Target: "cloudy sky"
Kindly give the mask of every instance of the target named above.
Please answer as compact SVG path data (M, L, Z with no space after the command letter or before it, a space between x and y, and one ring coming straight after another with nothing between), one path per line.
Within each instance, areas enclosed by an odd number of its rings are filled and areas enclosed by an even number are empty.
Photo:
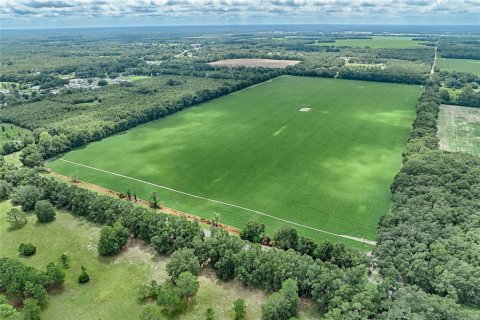
M0 0L0 28L88 27L99 26L131 26L195 24L316 23L391 24L480 24L480 0L332 0L160 0Z

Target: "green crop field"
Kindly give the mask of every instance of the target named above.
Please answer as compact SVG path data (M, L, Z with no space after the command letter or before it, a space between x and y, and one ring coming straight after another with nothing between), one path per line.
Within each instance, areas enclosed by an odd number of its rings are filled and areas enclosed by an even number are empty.
M60 319L65 320L129 319L138 320L144 306L137 301L139 286L155 279L162 282L168 278L165 268L169 258L158 254L150 247L137 240L130 240L125 250L115 257L99 257L96 248L100 232L99 227L63 211L57 212L56 220L47 224L36 223L36 218L32 213L27 214L28 224L20 230L10 231L6 222L6 213L12 206L4 200L0 205L0 257L16 258L26 264L41 270L50 262L59 263L60 254L66 253L70 261L70 267L64 270L66 274L64 288L50 294L47 305L42 311L41 318L52 320ZM247 305L247 319L259 319L261 314L261 305L267 300L267 294L260 290L246 288L238 282L220 282L211 270L206 269L199 276L200 288L197 296L187 311L174 319L205 319L205 310L209 307L213 307L219 319L233 319L232 305L235 299L244 298ZM18 246L23 242L30 242L37 246L37 253L30 257L18 257ZM314 319L319 317L313 309L302 306L297 319ZM80 285L77 281L82 265L86 267L91 280L88 284Z
M420 42L412 40L412 38L408 37L382 36L374 36L370 39L341 39L337 40L332 44L325 44L319 43L319 45L349 46L354 47L365 47L367 46L373 48L409 48L418 47L422 46Z
M448 71L452 71L472 73L480 76L480 60L466 59L457 59L443 58L438 59L437 67L441 70Z
M480 156L480 108L474 108L449 105L441 105L439 116L437 121L438 127L437 135L440 141L440 148L444 150L456 152L462 151L471 153Z
M248 220L256 219L267 224L269 233L283 224L290 224L306 235L316 239L343 241L351 246L370 248L366 244L340 237L336 234L374 239L379 218L389 210L390 200L389 186L401 163L401 156L415 113L414 107L421 90L419 86L344 80L301 77L281 77L197 106L69 153L47 165L54 171L122 192L130 189L143 199L148 199L153 191L157 191L161 204L208 218L220 212L221 222L242 228ZM300 108L310 108L309 112L301 112Z

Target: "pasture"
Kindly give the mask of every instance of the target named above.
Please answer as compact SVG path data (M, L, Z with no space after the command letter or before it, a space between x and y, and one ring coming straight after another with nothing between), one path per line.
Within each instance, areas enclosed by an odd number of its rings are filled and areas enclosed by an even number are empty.
M440 148L443 150L457 152L461 151L471 153L480 156L480 109L442 104L437 122L438 128L437 135L439 139Z
M13 231L7 230L6 213L12 206L5 201L0 203L0 256L20 259L23 263L42 270L50 262L59 263L60 254L66 253L70 262L69 268L64 270L66 274L64 288L55 292L50 293L47 306L43 310L41 314L42 319L61 320L88 319L116 319L139 320L143 305L136 300L139 286L152 280L163 281L169 277L164 269L169 257L158 255L153 249L137 240L129 240L127 247L116 257L99 257L96 248L100 232L100 227L63 211L58 211L56 220L47 224L38 224L33 214L28 214L28 223L23 229ZM232 308L234 300L238 298L245 299L247 306L247 319L260 319L261 305L266 301L267 295L261 290L249 289L236 282L222 282L217 279L213 272L207 269L199 275L200 288L195 301L187 310L175 319L204 319L205 310L209 307L213 307L218 319L231 319L233 315ZM23 242L31 242L37 246L37 254L27 258L18 256L18 245ZM302 304L298 319L313 319L317 317L312 309ZM77 281L82 265L86 267L91 279L88 284L80 285Z
M459 72L472 73L480 76L480 60L466 59L461 59L439 58L437 66L440 70L447 71L455 71Z
M381 48L396 48L400 49L405 48L413 48L422 46L421 42L412 40L412 38L408 37L384 36L372 36L371 39L337 39L333 44L325 43L326 44L319 43L319 45L347 46L354 47L360 47Z
M157 192L161 204L210 219L220 212L220 222L240 228L249 220L255 219L265 223L269 234L286 223L296 228L304 235L320 240L342 241L353 247L370 248L370 246L338 235L374 239L379 218L390 209L390 184L401 163L401 157L415 112L414 106L421 90L419 86L332 79L297 77L280 77L275 79L208 102L71 152L47 164L53 171L124 193L129 189L143 199L149 199L152 192ZM302 113L301 108L310 109Z

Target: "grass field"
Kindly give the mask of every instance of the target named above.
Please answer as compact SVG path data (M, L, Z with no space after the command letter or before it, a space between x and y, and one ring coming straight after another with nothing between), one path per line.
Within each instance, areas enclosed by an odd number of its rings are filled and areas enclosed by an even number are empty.
M440 141L440 148L444 150L457 152L462 151L471 153L480 156L480 109L466 107L447 105L441 105L440 112L437 123L438 127L437 135Z
M332 44L325 44L319 43L319 45L349 46L354 47L365 47L367 46L373 48L408 48L421 47L421 42L412 40L412 38L408 37L382 36L374 36L370 39L343 39L337 40Z
M437 65L440 70L448 71L452 71L472 73L480 76L480 60L466 59L456 59L444 58L440 58Z
M136 299L139 285L154 279L164 281L167 277L165 268L168 258L157 254L149 247L138 241L130 241L126 249L116 257L104 258L98 256L96 246L99 236L99 227L62 211L58 212L55 222L44 224L38 224L35 217L30 213L27 225L22 229L8 232L5 217L10 207L9 202L0 202L0 256L5 257L18 258L23 262L38 269L44 269L49 262L58 262L60 255L66 252L70 259L70 268L65 270L66 278L64 289L50 295L47 306L42 313L42 319L54 320L58 319L65 320L129 319L138 320L143 306ZM248 319L260 319L261 307L267 297L263 291L248 289L235 282L225 283L217 280L212 272L206 270L199 276L200 289L195 303L177 319L204 319L205 310L209 307L213 307L219 319L232 318L231 308L234 300L240 297L246 299ZM17 250L20 243L29 241L37 246L37 254L28 258L19 258ZM79 285L77 281L81 265L85 265L92 281L86 285ZM311 308L303 307L300 313L299 319L310 319L316 317Z
M0 123L0 143L2 143L8 140L13 139L17 139L21 140L21 137L31 132L27 129L25 129L9 123Z
M267 224L269 233L288 221L298 224L307 225L315 230L293 224L304 234L313 238L343 241L352 246L371 248L367 245L321 232L317 229L374 240L378 218L389 210L390 198L389 186L401 163L401 156L414 114L414 106L421 89L415 86L344 80L297 77L281 77L200 105L72 152L48 164L54 171L122 192L130 188L144 199L148 199L152 191L158 192L160 200L164 205L212 219L216 211L221 214L221 222L242 228L249 219L256 219ZM156 185L166 186L173 189L239 206L240 208L193 197L162 188ZM302 107L312 108L309 112L299 112Z

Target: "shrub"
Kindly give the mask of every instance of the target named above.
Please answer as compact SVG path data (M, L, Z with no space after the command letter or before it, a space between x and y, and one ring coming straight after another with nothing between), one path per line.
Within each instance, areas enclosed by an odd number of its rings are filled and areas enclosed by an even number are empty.
M65 277L65 273L63 272L61 268L53 263L49 263L46 267L46 274L45 272L46 280L46 284L54 286L59 287L63 285Z
M53 221L55 218L56 214L55 210L53 206L49 201L45 200L41 200L36 202L35 207L35 213L39 222L45 223Z
M141 319L142 320L160 320L163 318L162 315L160 307L159 307L156 305L152 304L145 307L142 312Z
M246 307L245 300L241 299L237 299L234 303L233 312L234 310L235 317L234 315L234 320L245 320L246 316Z
M63 268L67 269L69 266L69 260L68 256L64 253L60 256L60 262L63 267Z
M36 252L36 246L30 243L21 243L19 247L19 251L20 255L25 256L30 256L35 254Z
M81 268L81 270L82 270L80 275L78 279L78 281L80 284L84 284L89 282L90 280L89 276L86 271L86 269L83 265Z

